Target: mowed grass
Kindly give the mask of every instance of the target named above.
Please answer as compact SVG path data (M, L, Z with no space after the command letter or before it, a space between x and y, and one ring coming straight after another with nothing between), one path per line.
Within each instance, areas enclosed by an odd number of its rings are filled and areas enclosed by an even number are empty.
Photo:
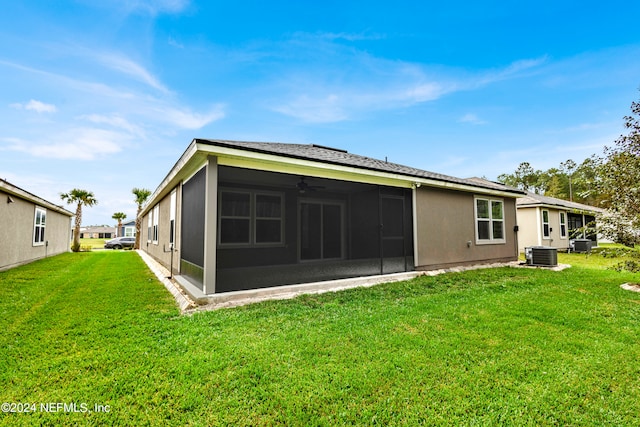
M37 403L36 413L0 413L0 425L252 425L532 425L597 425L640 426L640 294L620 289L621 283L640 280L637 274L621 273L605 269L619 260L579 254L560 255L560 262L575 266L562 272L533 269L498 268L420 278L410 281L200 313L182 317L170 296L148 271L135 252L105 252L66 254L0 273L0 402ZM90 411L95 404L108 406L109 412L44 412L39 404L49 402L85 404Z

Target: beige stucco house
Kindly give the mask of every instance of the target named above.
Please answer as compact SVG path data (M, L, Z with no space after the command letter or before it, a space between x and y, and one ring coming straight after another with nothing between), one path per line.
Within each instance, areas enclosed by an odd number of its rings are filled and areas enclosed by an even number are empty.
M116 237L116 227L100 225L98 226L91 226L81 227L80 232L80 238L91 239L110 239Z
M0 235L0 271L43 258L69 251L71 231L71 218L73 214L60 206L55 205L4 180L0 179Z
M519 247L520 252L524 252L524 247L537 246L555 247L559 250L569 250L573 239L588 239L592 241L594 248L597 244L597 234L585 232L584 226L594 227L597 214L604 212L600 208L528 192L526 196L518 199L516 204L517 212Z
M151 196L141 212L141 249L172 271L179 281L205 295L355 277L474 264L517 260L518 254L516 230L516 198L525 195L519 190L482 180L461 179L349 153L344 150L312 144L291 144L195 139Z

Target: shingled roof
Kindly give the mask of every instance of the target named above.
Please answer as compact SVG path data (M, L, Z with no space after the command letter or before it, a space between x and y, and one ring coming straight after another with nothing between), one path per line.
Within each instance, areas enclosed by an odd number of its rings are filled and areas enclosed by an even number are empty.
M60 213L70 217L74 215L73 213L67 210L60 205L57 205L27 191L3 179L0 179L0 191L12 195L16 196L35 204Z
M526 196L518 199L516 202L517 208L528 207L543 206L552 207L583 212L599 213L604 211L603 209L575 202L560 199L533 193L531 192L527 192Z
M429 179L444 182L501 191L518 195L526 194L518 189L480 179L464 179L427 171L395 163L354 154L350 153L345 150L314 144L297 144L270 142L253 142L210 139L194 139L196 143L225 147L266 154L278 155L291 158L314 161L375 171L385 172L412 177Z

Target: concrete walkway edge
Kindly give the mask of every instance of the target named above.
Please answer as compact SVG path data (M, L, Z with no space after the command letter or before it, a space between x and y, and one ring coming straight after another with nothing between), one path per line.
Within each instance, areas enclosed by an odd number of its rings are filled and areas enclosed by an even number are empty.
M170 279L170 272L146 253L140 250L135 250L138 254L147 265L150 270L155 274L158 279L173 296L175 299L182 313L188 310L196 307L196 304L185 294L180 286L174 281Z
M430 276L472 270L503 267L524 268L532 268L519 261L481 264L453 267L428 271L417 271L341 279L301 284L277 286L272 287L228 292L210 295L194 295L187 290L178 278L169 279L169 271L144 251L136 250L138 254L166 288L174 297L182 313L189 313L234 307L268 300L289 299L305 294L319 294L327 292L333 292L360 287L368 287L380 284L413 279L421 275ZM556 271L561 271L571 266L564 264L560 264L554 267L532 267Z

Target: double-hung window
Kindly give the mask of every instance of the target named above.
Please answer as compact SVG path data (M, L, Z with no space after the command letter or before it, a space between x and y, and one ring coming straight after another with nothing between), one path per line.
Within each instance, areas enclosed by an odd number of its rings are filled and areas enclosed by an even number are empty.
M45 244L45 238L46 216L46 210L37 206L35 209L34 221L33 246L40 246Z
M491 199L476 197L475 202L476 232L476 244L502 244L506 242L505 235L504 212L504 204L503 200L495 199Z
M158 244L158 234L159 214L159 205L157 204L153 209L153 242L154 244Z
M219 243L224 246L233 245L275 245L283 243L283 212L283 195L279 193L223 190L220 195L219 236Z
M170 244L174 244L175 236L175 224L176 216L177 196L176 191L174 189L170 195L170 218L169 241Z
M566 213L564 212L560 212L559 214L560 228L560 236L563 240L567 238L567 230L566 217Z
M542 224L543 238L545 239L549 239L550 237L550 230L549 215L549 211L547 210L542 210Z
M148 215L148 222L147 220L148 225L147 230L147 243L150 243L152 239L152 233L153 215L153 211L150 211Z

